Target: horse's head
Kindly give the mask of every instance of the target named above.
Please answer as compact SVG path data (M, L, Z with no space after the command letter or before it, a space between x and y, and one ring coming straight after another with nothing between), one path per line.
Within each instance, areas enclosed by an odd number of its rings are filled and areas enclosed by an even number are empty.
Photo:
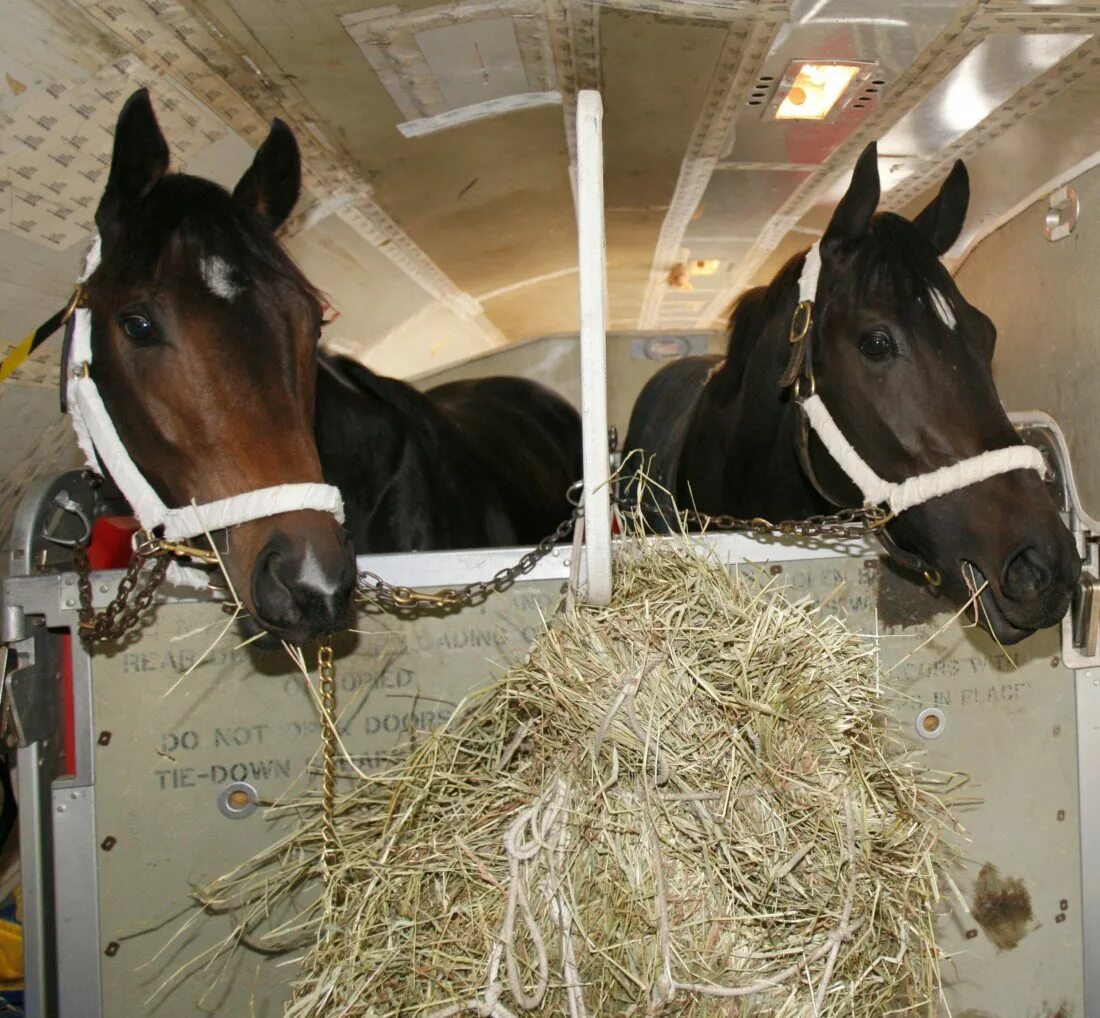
M867 147L820 243L822 271L817 303L814 366L818 394L853 447L880 477L895 483L980 454L1020 443L998 398L991 367L997 330L988 317L965 300L940 260L960 234L970 197L966 168L958 161L931 204L912 221L892 213L875 213L881 192L874 144ZM960 603L982 586L980 619L1002 642L1011 643L1058 621L1067 609L1081 567L1074 543L1038 473L1017 468L903 511L886 529L898 546L920 557L942 576L943 588ZM858 505L856 490L825 452L815 448L812 459L824 489Z
M168 172L169 152L144 89L129 98L118 119L109 179L95 216L102 243L101 263L87 283L85 298L92 317L92 374L116 429L131 458L166 504L185 507L279 484L322 481L314 437L315 350L323 311L318 296L273 237L293 207L300 188L300 156L291 131L278 119L232 194L210 181ZM253 621L273 635L301 644L339 626L350 612L355 560L346 534L330 514L304 509L242 524L214 537L222 551L229 580Z

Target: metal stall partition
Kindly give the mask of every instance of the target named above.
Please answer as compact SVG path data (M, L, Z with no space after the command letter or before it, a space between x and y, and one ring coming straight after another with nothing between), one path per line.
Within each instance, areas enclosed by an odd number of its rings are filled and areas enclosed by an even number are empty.
M583 595L593 603L607 604L611 596L611 518L608 445L606 319L607 296L603 180L602 124L603 109L599 91L583 90L578 93L576 122L578 251L583 445L584 541L587 576Z
M319 747L319 721L303 676L282 656L239 648L232 633L213 645L227 618L216 601L177 598L158 605L155 622L138 639L89 658L78 644L72 648L74 672L88 679L76 685L77 742L90 756L86 773L52 783L20 774L24 798L36 779L44 790L37 812L26 797L27 911L47 960L33 974L42 1014L173 1018L207 1013L279 1015L295 970L285 961L239 949L227 966L195 967L173 982L174 974L230 933L228 918L202 915L193 907L192 890L240 865L286 832L289 820L271 820L265 808L316 783L308 768ZM936 635L948 616L866 547L816 548L724 536L707 540L732 567L781 586L792 596L808 594L880 642L895 725L935 770L969 775L964 864L953 876L959 895L945 888L942 942L951 1012L1007 1015L1083 1014L1083 956L1073 671L1061 661L1058 631L1041 632L1008 658L976 631L953 625ZM564 550L511 590L458 614L407 621L367 614L336 648L341 732L349 752L363 768L375 767L408 732L440 724L465 694L493 681L529 644L560 597L570 562ZM510 551L376 557L360 563L398 582L428 586L460 583L491 573ZM51 628L75 623L71 575L10 580L7 603ZM21 751L21 771L48 752L41 739ZM118 575L99 574L94 589L111 588Z

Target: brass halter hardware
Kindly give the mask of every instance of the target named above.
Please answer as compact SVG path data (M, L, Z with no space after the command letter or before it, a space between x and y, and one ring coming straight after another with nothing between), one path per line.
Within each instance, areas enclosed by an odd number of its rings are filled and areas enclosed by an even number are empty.
M86 291L83 283L78 283L73 292L63 312L59 325L65 325L71 319L77 309L85 306L84 299L86 295Z
M812 324L813 300L805 300L799 302L792 317L789 339L790 344L798 343L806 338Z

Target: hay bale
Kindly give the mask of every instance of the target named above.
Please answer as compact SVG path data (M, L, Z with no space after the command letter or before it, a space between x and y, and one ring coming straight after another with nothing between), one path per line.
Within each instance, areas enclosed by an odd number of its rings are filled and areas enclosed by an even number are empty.
M615 599L609 607L576 606L553 618L525 661L463 705L442 729L419 737L392 766L356 783L338 802L339 850L331 872L325 873L323 826L313 799L301 830L205 892L207 907L237 914L236 936L249 935L311 878L328 875L325 892L290 924L268 934L268 945L302 933L307 941L288 1016L620 1015L872 1016L933 1013L940 989L932 914L949 815L887 733L875 651L836 621L757 583L740 581L681 541L630 544L618 558Z

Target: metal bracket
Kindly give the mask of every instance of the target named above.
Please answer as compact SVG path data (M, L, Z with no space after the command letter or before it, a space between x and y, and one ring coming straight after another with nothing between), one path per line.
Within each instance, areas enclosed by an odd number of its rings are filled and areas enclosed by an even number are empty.
M47 636L44 630L34 636L35 652L33 662L14 668L18 656L12 648L4 648L5 655L2 696L3 705L0 711L4 737L14 735L17 745L22 749L35 742L47 743L57 729L56 698L57 678L52 655L45 651L44 642Z
M1050 197L1044 224L1044 234L1047 240L1053 242L1063 239L1071 234L1076 227L1080 212L1080 201L1076 189L1070 184L1057 189Z
M1095 576L1086 573L1082 575L1082 579L1074 598L1070 613L1071 619L1071 633L1073 647L1080 650L1083 657L1092 660L1096 659L1100 643L1100 581Z
M97 517L104 514L125 515L131 513L128 505L111 483L92 476L87 471L73 470L41 481L30 488L18 506L13 522L9 576L16 577L72 569L72 548L86 540Z
M1088 534L1081 577L1069 611L1062 621L1062 658L1065 666L1072 669L1089 668L1100 666L1100 546L1097 535Z
M1008 417L1024 441L1040 449L1050 469L1049 483L1051 495L1076 541L1077 549L1083 560L1081 579L1070 608L1061 623L1062 664L1071 669L1100 668L1100 521L1087 512L1081 502L1065 437L1057 423L1047 414L1037 411L1022 413L1010 413Z

